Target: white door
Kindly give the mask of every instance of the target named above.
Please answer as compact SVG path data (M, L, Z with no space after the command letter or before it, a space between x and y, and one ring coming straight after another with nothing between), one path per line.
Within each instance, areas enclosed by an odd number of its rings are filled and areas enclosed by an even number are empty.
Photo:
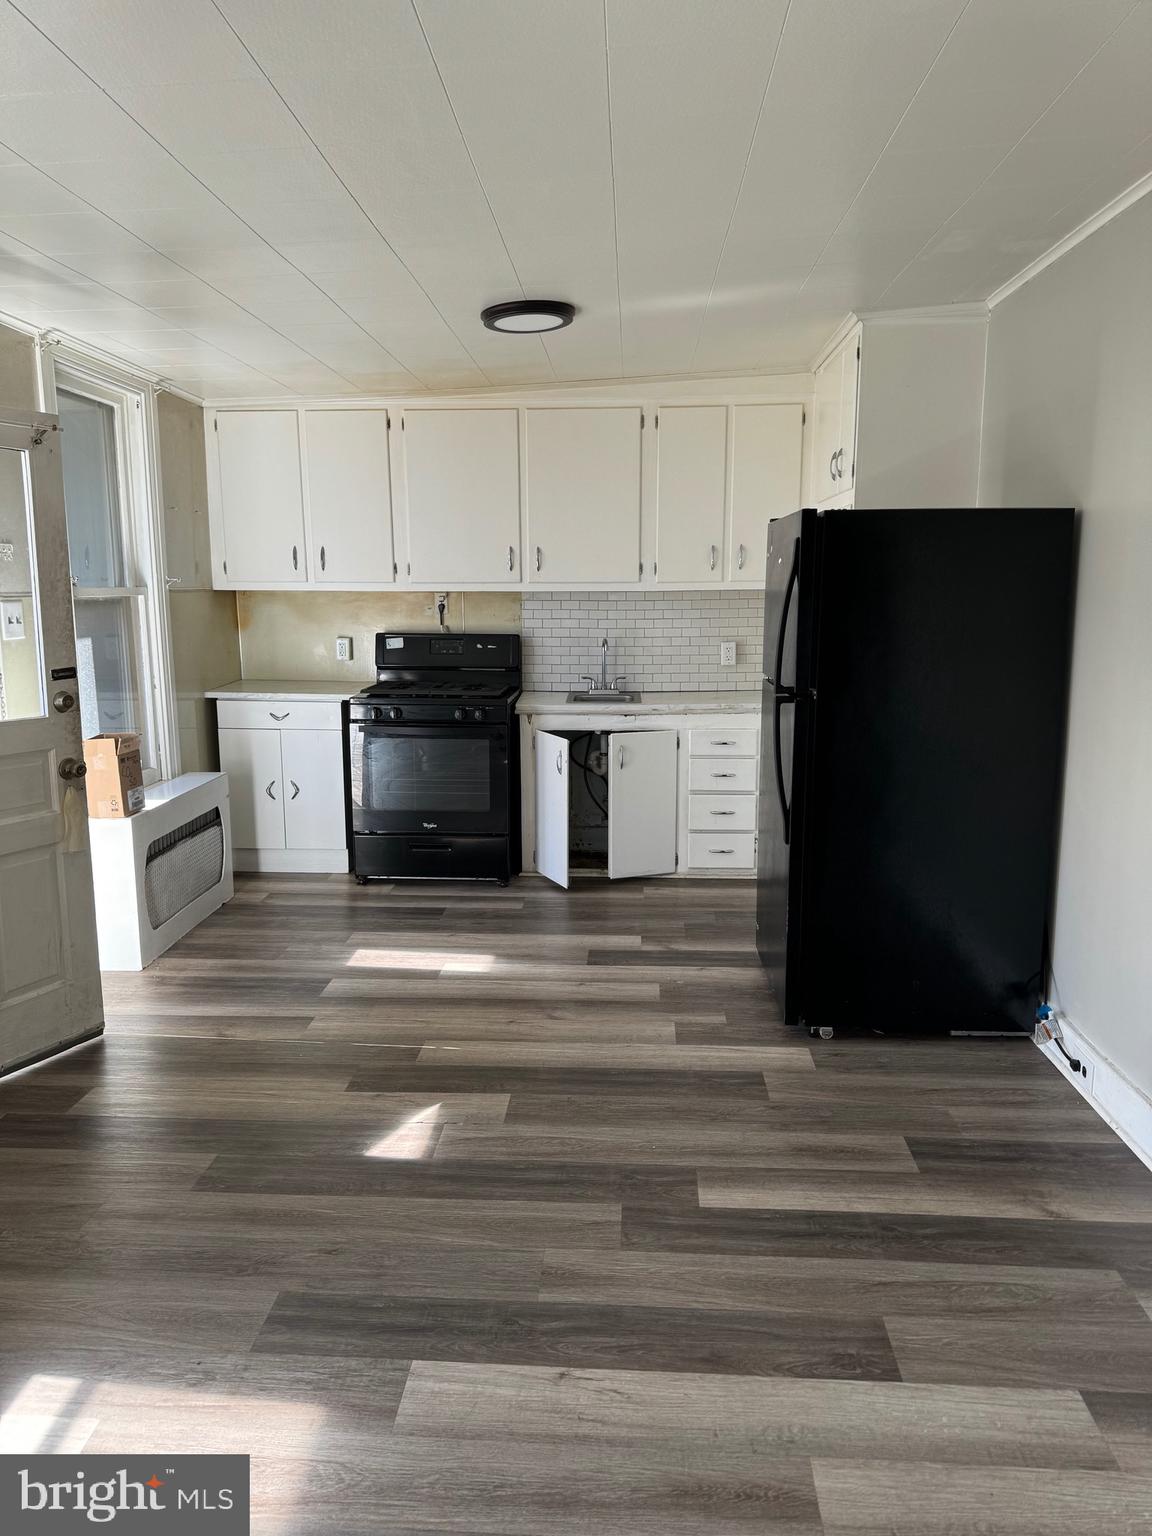
M857 335L843 349L841 385L841 408L840 453L837 463L837 494L852 490L854 483L854 470L859 370L860 362L860 339Z
M569 887L569 764L570 744L567 738L538 730L535 734L535 809L536 869L548 879L565 888Z
M841 426L841 390L843 370L843 352L838 350L817 372L815 378L812 477L814 501L821 502L837 494L839 487L836 476L837 454L840 446Z
M228 774L233 847L249 849L282 849L286 846L283 799L280 731L223 727L218 732L221 769Z
M609 838L608 871L610 878L672 873L676 870L677 784L677 731L636 731L608 733Z
M284 806L285 847L296 849L339 849L346 845L346 829L343 778L343 732L327 730L285 730L280 733Z
M314 583L337 585L352 583L391 584L394 580L392 517L389 460L388 412L377 410L313 410L304 412L304 441L311 535L309 570Z
M59 434L53 416L8 416L0 422L0 595L6 620L0 642L0 1068L9 1068L99 1031L103 1020L83 779L83 760Z
M224 538L224 557L228 582L304 583L308 576L305 550L298 412L285 410L220 411L216 417L219 475L219 499Z
M728 577L734 581L764 581L766 568L768 521L790 514L801 507L803 408L798 404L734 406L733 414L732 451L732 506Z
M455 582L517 583L522 579L520 559L520 477L518 412L513 409L417 409L404 412L403 439L411 579L434 587Z
M544 585L639 581L641 465L641 413L639 407L527 409L526 414L527 581Z
M724 574L722 553L727 475L727 406L672 407L660 406L657 418L657 578L660 583L720 583Z

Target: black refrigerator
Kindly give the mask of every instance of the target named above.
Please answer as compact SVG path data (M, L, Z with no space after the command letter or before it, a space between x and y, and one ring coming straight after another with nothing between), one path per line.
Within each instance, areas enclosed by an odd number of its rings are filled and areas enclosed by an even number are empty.
M1075 522L1073 509L803 510L770 524L766 583L757 888L757 945L789 1023L817 1032L862 1030L889 1033L1012 1033L1031 1030L1044 976L1063 754L1071 625Z

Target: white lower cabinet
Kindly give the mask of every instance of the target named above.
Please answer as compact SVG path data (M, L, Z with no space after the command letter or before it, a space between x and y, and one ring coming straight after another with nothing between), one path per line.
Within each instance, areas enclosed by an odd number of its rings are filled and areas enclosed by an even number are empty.
M675 873L677 852L677 732L673 730L602 732L537 730L534 734L536 870L567 889L574 860L591 864L597 852L603 852L609 879ZM607 798L602 803L587 791L586 763L593 752L606 755L605 771ZM574 796L574 787L585 789L585 806L595 807L591 823Z
M229 778L235 868L242 870L339 872L348 869L344 801L343 742L338 704L257 704L221 700L218 706L220 764ZM286 724L296 710L304 722L299 727ZM276 715L288 717L278 724Z
M524 835L525 865L566 888L574 871L607 873L610 878L724 871L751 874L756 865L759 724L756 715L652 717L653 725L550 714L523 722Z

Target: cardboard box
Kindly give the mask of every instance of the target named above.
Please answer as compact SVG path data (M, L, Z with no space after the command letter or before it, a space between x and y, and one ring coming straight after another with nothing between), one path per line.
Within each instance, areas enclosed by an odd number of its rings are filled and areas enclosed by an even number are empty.
M144 808L144 793L139 735L135 733L105 733L84 740L84 756L87 769L86 786L89 816L97 818L120 818L132 816Z

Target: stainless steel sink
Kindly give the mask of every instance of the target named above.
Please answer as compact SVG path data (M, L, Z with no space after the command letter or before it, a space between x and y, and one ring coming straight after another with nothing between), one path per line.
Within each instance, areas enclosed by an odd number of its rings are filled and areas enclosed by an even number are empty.
M567 703L603 705L624 704L634 704L642 702L642 693L637 691L618 690L614 689L598 690L572 691L567 694Z

